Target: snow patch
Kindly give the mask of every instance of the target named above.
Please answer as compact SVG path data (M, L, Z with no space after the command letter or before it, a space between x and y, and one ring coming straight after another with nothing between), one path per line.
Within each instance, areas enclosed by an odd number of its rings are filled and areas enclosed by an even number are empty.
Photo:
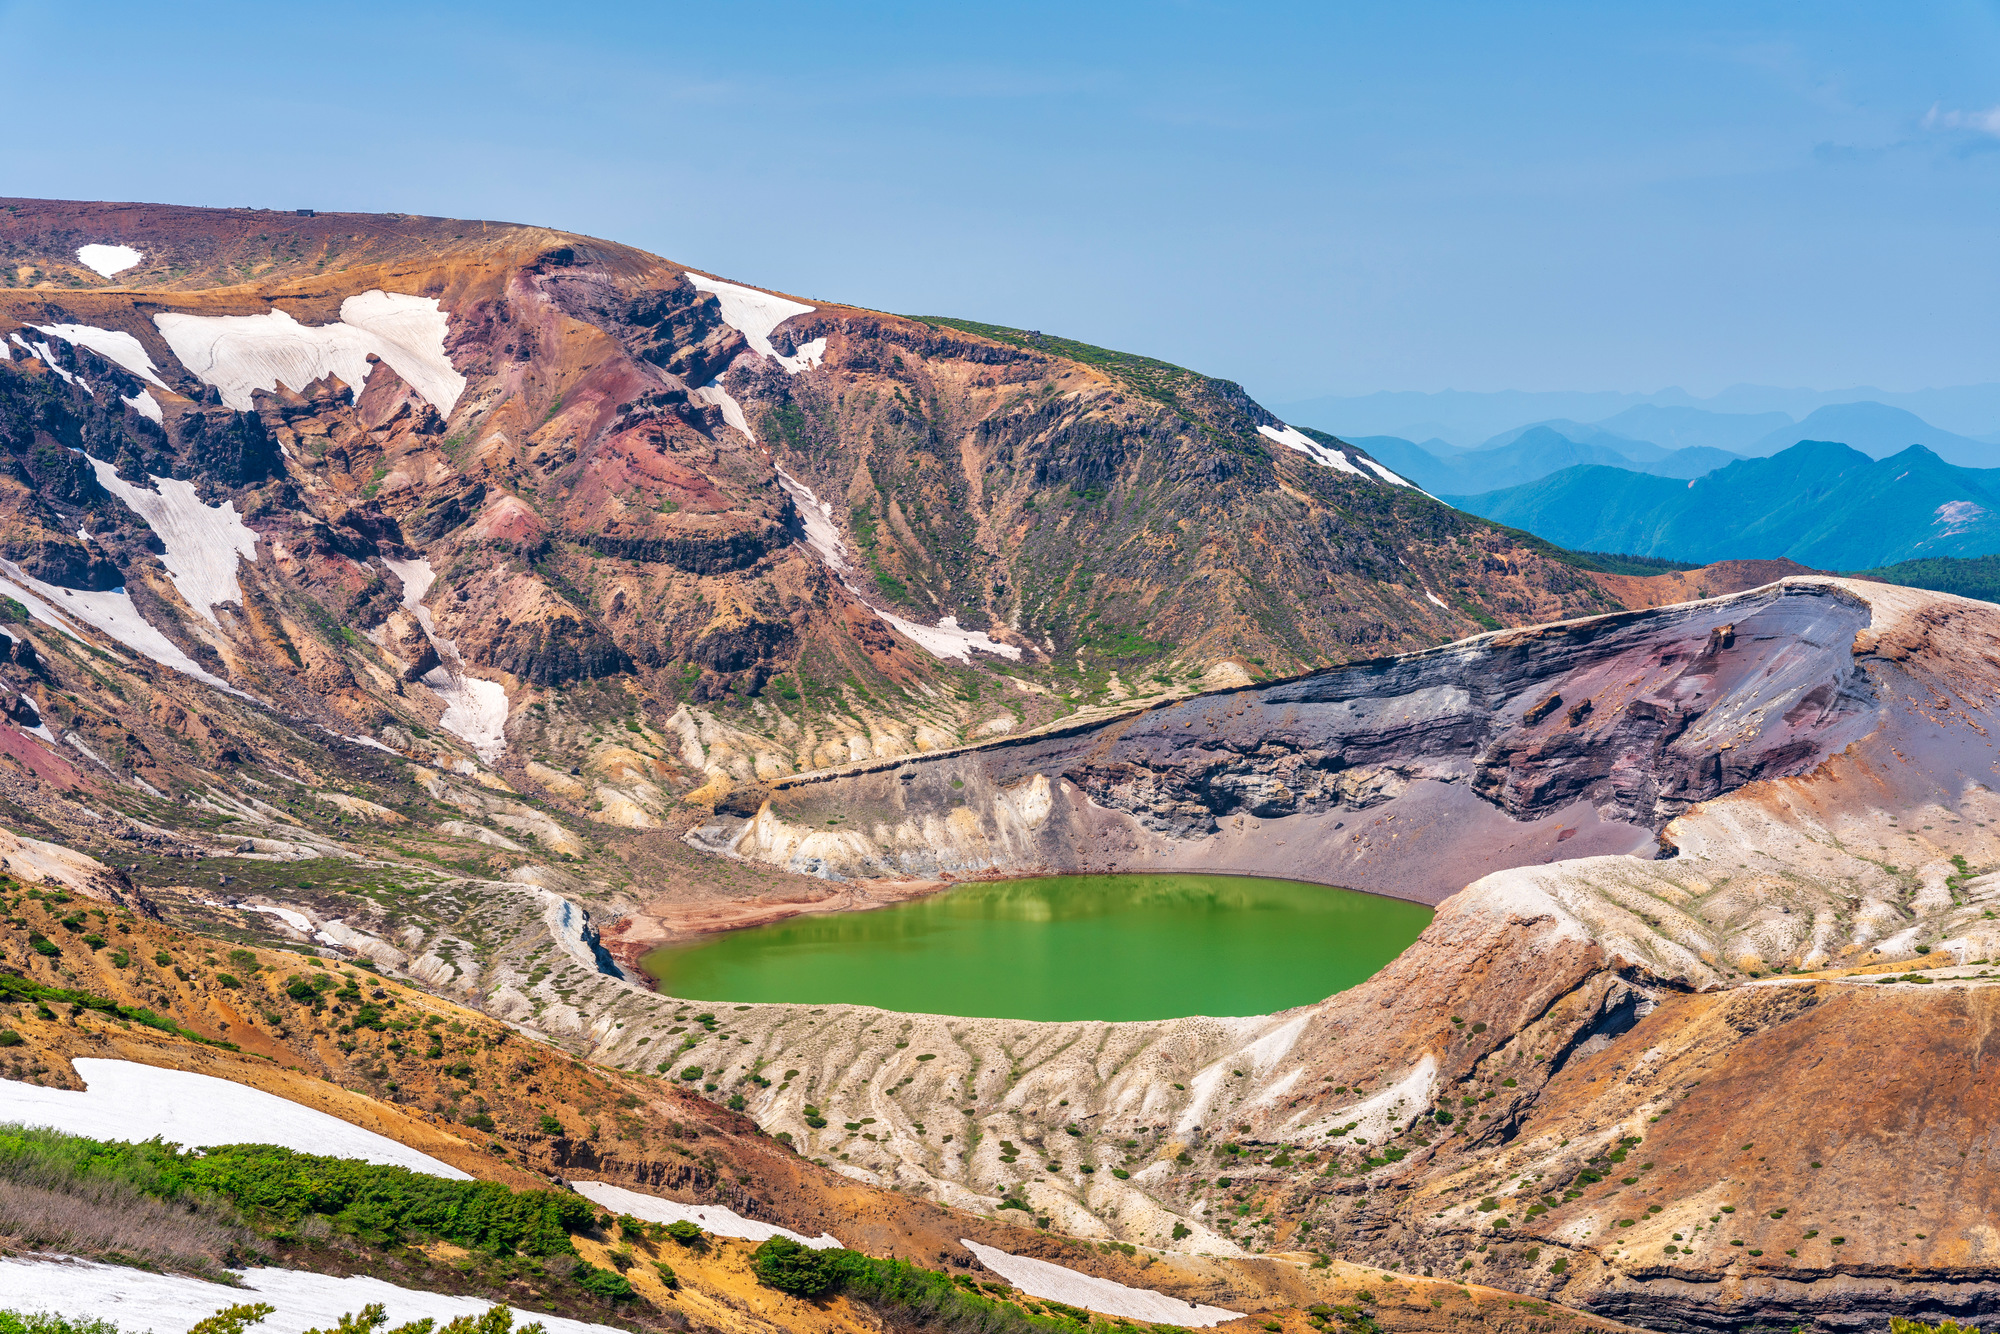
M143 257L142 252L125 245L93 243L79 247L75 253L80 263L108 279L138 264Z
M1357 467L1343 452L1323 446L1288 424L1277 427L1261 424L1257 429L1260 434L1310 457L1325 466L1366 478L1367 474Z
M92 350L126 370L164 389L168 388L158 376L156 367L138 339L130 333L103 329L81 324L55 324L47 326L33 326L44 334Z
M1374 471L1384 480L1394 485L1409 487L1413 485L1371 458L1361 457L1360 462Z
M1109 1280L1086 1275L1051 1262L1016 1255L963 1238L960 1242L987 1268L1030 1295L1117 1317L1191 1328L1205 1328L1243 1317L1241 1313L1170 1297L1156 1291L1131 1287Z
M647 1221L668 1224L683 1221L691 1222L714 1235L761 1242L781 1235L816 1249L840 1249L844 1243L827 1233L815 1238L778 1226L749 1219L721 1205L689 1205L595 1181L570 1181L570 1185L580 1194L606 1209Z
M726 423L752 441L756 438L739 403L718 384L709 384L690 391L697 400L719 407Z
M123 645L167 667L242 698L250 698L200 667L139 614L123 587L107 591L72 590L49 585L26 574L14 562L0 559L0 590L22 602L32 617L83 643L72 623L80 623L95 628Z
M873 613L936 658L970 663L972 651L989 652L1018 662L1021 655L1020 647L995 641L985 632L959 628L955 616L947 616L932 628L871 606ZM839 535L831 520L831 507L818 501L811 489L786 473L780 464L776 469L780 484L791 496L803 522L808 546L820 556L850 590L867 605L859 589L847 577L852 569Z
M242 595L236 572L238 555L255 562L256 534L243 525L232 500L212 508L202 503L192 482L156 476L150 477L158 491L148 491L123 480L111 464L89 458L99 484L144 518L166 548L161 562L189 606L213 624L219 624L211 609L220 602L241 602Z
M40 359L44 366L66 382L81 387L88 393L92 392L87 382L78 375L63 367L56 361L49 343L45 340L39 340L31 344L22 342L22 346L26 347ZM21 342L17 333L14 340Z
M504 686L466 674L463 660L453 641L437 635L431 611L422 605L422 599L435 581L435 573L426 557L409 560L384 557L383 562L403 583L403 606L411 611L437 651L441 663L419 678L446 703L439 725L470 744L481 759L490 764L499 759L506 749L505 728L509 707Z
M317 929L314 923L306 914L294 910L276 907L246 904L234 905L239 909L270 915L278 918L302 934L309 936Z
M129 1333L178 1334L225 1307L253 1297L278 1309L252 1328L256 1334L302 1334L315 1328L331 1328L344 1316L378 1302L386 1308L389 1328L426 1318L441 1324L460 1316L481 1317L494 1304L484 1299L407 1289L365 1276L336 1277L305 1270L258 1268L234 1271L243 1284L240 1289L189 1277L86 1262L10 1257L0 1260L0 1308L53 1313L74 1319L105 1318ZM550 1334L615 1334L610 1327L512 1308L517 1332L538 1323Z
M800 346L793 357L779 355L769 336L778 324L794 316L812 312L815 307L735 284L687 271L683 274L696 289L716 295L725 322L742 333L751 347L761 354L776 361L791 375L821 363L826 339L820 338Z
M466 1173L388 1138L270 1093L211 1076L110 1059L78 1057L71 1062L88 1087L81 1092L0 1080L0 1118L18 1124L48 1126L63 1132L96 1139L138 1142L157 1136L187 1148L243 1143L269 1143L307 1153L354 1158L456 1180L473 1179Z
M121 396L121 403L157 424L163 424L163 412L160 405L148 390L141 390L136 397Z
M1426 588L1425 593L1426 598L1435 605L1446 610L1450 610L1446 603Z
M318 380L336 376L356 398L372 369L367 359L371 353L388 365L443 415L449 416L467 381L452 366L443 346L449 322L436 299L376 290L345 299L338 322L322 326L303 326L281 308L253 316L198 316L176 311L156 314L155 323L179 360L198 378L218 390L225 405L240 412L252 410L256 391L273 392L280 384L302 394Z

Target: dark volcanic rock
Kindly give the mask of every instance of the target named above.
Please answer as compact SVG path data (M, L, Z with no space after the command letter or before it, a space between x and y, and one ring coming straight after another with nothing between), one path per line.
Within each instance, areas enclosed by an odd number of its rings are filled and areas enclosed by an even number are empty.
M1687 806L1755 780L1806 771L1873 727L1877 707L1852 651L1869 609L1835 586L1786 585L1715 602L1495 634L1422 653L1328 670L1276 685L1212 694L1105 723L830 778L778 781L771 815L802 828L844 811L852 827L885 829L878 854L807 851L781 836L721 817L696 839L833 877L1061 868L1211 869L1287 875L1434 900L1501 866L1658 847L1656 834ZM954 841L953 806L978 809L985 827L976 843ZM1046 814L1028 789L1046 784Z

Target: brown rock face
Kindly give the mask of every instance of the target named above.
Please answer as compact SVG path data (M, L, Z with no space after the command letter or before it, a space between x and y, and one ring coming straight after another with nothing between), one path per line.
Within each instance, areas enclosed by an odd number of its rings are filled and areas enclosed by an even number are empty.
M1590 578L1492 528L1357 468L1353 448L1319 439L1314 458L1259 432L1278 424L1236 386L1178 368L1007 330L818 305L768 328L665 259L587 238L482 222L5 200L0 241L39 278L0 294L0 331L52 349L0 362L0 552L43 583L82 591L168 583L159 534L96 483L92 458L143 488L150 476L191 480L207 506L232 505L263 545L237 568L243 611L222 619L163 597L168 636L287 710L339 731L426 728L451 714L419 681L439 664L503 686L511 716L530 711L539 759L577 761L573 691L663 720L685 704L713 737L680 790L871 755L929 749L993 729L999 666L1046 685L1008 701L1012 729L1050 720L1083 699L1177 692L1222 658L1282 670L1427 645L1497 621L1526 621L1611 605ZM392 354L295 386L264 370L243 411L222 403L217 370L180 364L160 319L287 316L308 343L369 292L435 302L456 397ZM386 562L417 560L436 576L422 594L443 650L415 630ZM85 235L143 251L141 264L107 281L74 258ZM950 616L1010 659L911 637Z
M935 758L918 757L843 777L778 782L768 810L735 814L723 808L695 836L702 844L836 878L1074 868L1224 869L1288 875L1437 901L1488 870L1612 852L1673 853L1654 837L1687 806L1762 779L1807 771L1878 725L1881 701L1857 667L1850 644L1870 615L1864 602L1836 585L1786 584L1732 600L1493 635L1409 657L1336 668L1283 684L1205 695L1131 717ZM834 813L875 834L812 834ZM1047 809L1026 825L1023 792L1042 782Z

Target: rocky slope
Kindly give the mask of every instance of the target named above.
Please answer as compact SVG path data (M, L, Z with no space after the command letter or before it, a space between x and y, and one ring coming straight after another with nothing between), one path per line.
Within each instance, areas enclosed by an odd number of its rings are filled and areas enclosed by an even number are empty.
M948 1249L944 1231L1058 1249L1133 1278L1114 1242L1171 1252L1191 1291L1276 1307L1322 1294L1306 1253L1501 1284L1657 1326L1727 1329L1993 1307L1980 1087L1996 844L1991 730L2000 634L1992 607L1883 585L1811 578L1640 612L1540 545L1442 508L1339 441L1286 428L1225 382L1035 333L790 301L602 241L501 224L37 203L0 200L0 462L0 819L7 872L248 948L364 957L436 1006L471 1006L498 1053L503 1022L615 1068L534 1095L580 1107L638 1098L638 1138L588 1151L644 1185L664 1119L711 1116L759 1207L862 1219L870 1246ZM685 1005L634 981L633 954L674 932L928 891L952 876L1095 867L1253 870L1443 901L1422 941L1368 985L1283 1015L1127 1024L1029 1024L826 1007ZM275 1002L71 948L51 963L25 937L59 930L15 894L9 964L104 986L393 1108L452 1089L371 1036L325 1032ZM514 1171L560 1167L503 1067L478 1068ZM79 1032L23 1017L45 1079ZM1950 961L1956 982L1862 982L1854 971ZM114 1025L92 1043L152 1043ZM687 1063L700 1091L662 1088Z
M1985 1315L2000 1298L1984 1222L2000 1184L1983 1156L1978 1069L2000 948L2000 831L1992 734L2000 618L1989 605L1851 581L1797 579L1726 599L1485 638L1412 658L1177 704L1081 738L1007 746L783 789L701 835L742 855L793 855L791 804L840 799L883 807L864 855L1041 859L1039 829L1074 820L1113 839L1068 841L1114 866L1205 866L1217 846L1306 847L1292 874L1315 874L1338 845L1320 827L1397 816L1410 829L1380 885L1416 893L1498 842L1464 815L1482 802L1524 840L1542 803L1568 803L1564 827L1623 829L1640 848L1573 857L1557 838L1450 897L1417 945L1365 986L1285 1015L1057 1026L760 1006L733 1018L745 1058L809 1071L790 1091L755 1097L752 1113L866 1179L908 1184L971 1207L1018 1194L1066 1230L1236 1253L1305 1244L1419 1272L1472 1274L1663 1329L1745 1329L1776 1321L1852 1328L1907 1309ZM1287 781L1296 806L1255 816L1161 820L1151 796L1195 771L1223 777L1305 748L1368 759L1376 716L1396 721L1410 786L1388 794ZM966 775L966 805L952 818L922 818L934 796L924 762ZM1406 805L1419 783L1466 794L1452 818L1427 824ZM1041 826L1021 814L1036 782L1013 773L1021 751L1044 755ZM1500 669L1510 651L1542 666L1530 689ZM1093 765L1126 776L1082 798ZM1370 859L1358 855L1327 878L1363 879ZM832 1129L870 1116L872 1138Z
M429 891L459 880L538 881L608 905L632 883L666 884L692 910L728 912L747 893L823 899L823 881L718 868L674 838L735 785L1119 714L1142 702L1614 604L1587 573L1534 542L1444 508L1346 444L1283 426L1232 383L1031 332L792 301L615 244L533 227L407 216L322 215L0 199L0 616L12 618L1 672L13 726L0 726L0 813L17 829L94 852L140 884L187 884L193 862L251 840L242 889L313 890L319 915L387 933L404 925L382 886ZM405 904L426 931L454 921Z

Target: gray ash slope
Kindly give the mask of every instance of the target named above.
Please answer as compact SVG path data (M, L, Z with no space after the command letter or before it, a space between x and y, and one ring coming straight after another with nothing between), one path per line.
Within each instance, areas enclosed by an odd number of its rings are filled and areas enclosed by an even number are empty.
M1280 684L1216 692L1107 722L961 751L735 790L691 838L702 846L831 878L898 877L1095 869L1200 869L1288 875L1437 902L1487 871L1567 857L1669 850L1656 835L1686 808L1759 779L1805 772L1876 726L1878 705L1851 648L1870 618L1866 604L1835 585L1797 581L1724 600L1492 634L1422 653L1331 669Z

